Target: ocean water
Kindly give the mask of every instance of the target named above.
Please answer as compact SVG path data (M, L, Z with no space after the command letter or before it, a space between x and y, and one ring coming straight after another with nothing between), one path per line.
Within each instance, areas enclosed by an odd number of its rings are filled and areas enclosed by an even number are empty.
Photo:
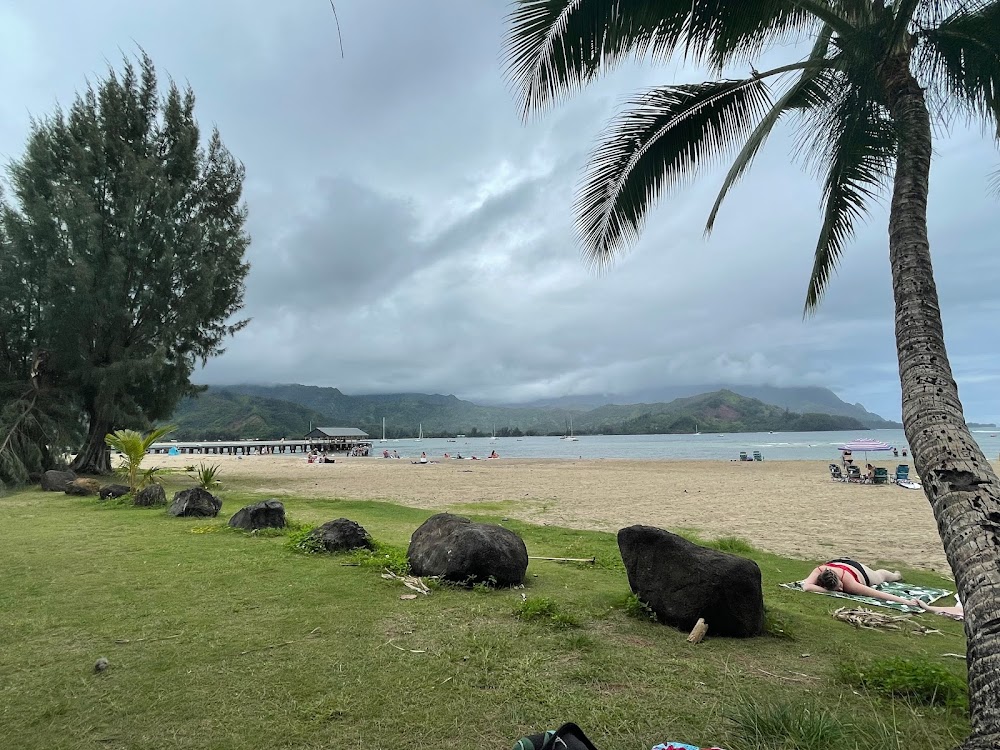
M389 440L382 444L377 437L373 444L373 455L380 456L383 450L397 451L401 457L415 458L423 451L434 460L445 454L484 458L495 449L501 458L674 459L737 460L741 451L761 451L764 460L839 460L838 446L858 438L875 439L910 452L902 430L871 430L858 432L816 432L656 435L600 436L580 436L573 442L554 437L457 438L453 441L439 438ZM988 459L997 460L1000 449L1000 428L993 430L977 430L972 433ZM896 460L890 452L868 453L868 458L874 462L887 464ZM904 462L901 454L898 462Z

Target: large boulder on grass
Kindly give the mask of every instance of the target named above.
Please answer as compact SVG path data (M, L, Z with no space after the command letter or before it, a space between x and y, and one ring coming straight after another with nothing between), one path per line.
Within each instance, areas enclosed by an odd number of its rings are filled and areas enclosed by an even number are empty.
M175 494L168 513L173 516L206 517L213 517L217 516L222 506L222 502L206 490L199 487L179 491Z
M407 553L412 572L416 575L439 576L450 581L466 584L485 582L500 586L513 586L523 582L528 563L527 550L521 538L513 532L498 525L477 523L457 515L443 513L432 516L413 533Z
M155 483L147 486L135 493L133 500L133 505L143 507L152 507L161 506L166 504L166 497L164 488L160 485Z
M41 489L45 491L50 491L65 492L70 483L77 479L76 473L69 471L47 470L41 475Z
M328 522L315 529L310 533L308 538L319 542L327 552L341 552L356 549L374 549L374 544L370 535L360 524L345 518L339 518Z
M102 487L99 492L99 495L102 500L115 499L122 497L130 493L130 489L128 486L120 484L113 484Z
M747 637L761 635L764 631L764 610L760 569L755 562L738 556L699 546L677 535L655 527L637 525L619 530L618 541L632 591L655 613L659 621L689 632L702 617L709 627L709 634L724 636Z
M233 515L228 524L231 527L238 528L250 531L265 528L284 528L286 524L285 510L283 504L275 498L243 507Z
M65 494L76 496L90 496L97 495L100 490L100 484L97 480L88 478L78 478L69 483L65 490Z

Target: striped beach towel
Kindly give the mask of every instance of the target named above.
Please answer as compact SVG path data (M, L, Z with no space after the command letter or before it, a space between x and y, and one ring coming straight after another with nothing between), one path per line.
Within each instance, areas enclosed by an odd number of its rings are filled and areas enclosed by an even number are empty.
M948 590L921 586L904 582L886 582L872 588L904 598L918 599L926 603L931 604L945 597L949 596L954 593ZM880 606L904 612L922 612L922 609L871 597L849 594L843 592L825 591L825 595L856 601L869 605ZM780 584L783 588L803 591L800 581Z

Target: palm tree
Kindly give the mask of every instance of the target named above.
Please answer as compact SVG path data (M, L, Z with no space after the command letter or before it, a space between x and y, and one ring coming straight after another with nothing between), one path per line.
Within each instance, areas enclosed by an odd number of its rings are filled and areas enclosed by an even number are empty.
M749 66L749 77L653 88L635 97L609 128L591 158L576 205L579 234L590 262L603 267L638 237L647 211L662 193L718 156L735 155L707 224L710 231L729 188L741 178L779 120L789 114L799 119L802 152L823 173L823 219L806 297L806 312L816 308L858 219L865 215L870 201L892 184L888 240L896 311L895 323L905 431L965 606L972 731L965 748L1000 747L1000 482L968 430L946 352L928 241L926 214L932 144L931 115L946 120L956 112L1000 130L1000 0L519 0L511 14L507 51L510 68L526 117L631 56L662 61L679 54L719 73L736 65ZM761 55L791 40L811 40L809 55L785 65L758 71Z
M152 477L152 471L140 476L140 470L141 462L151 446L167 434L175 430L175 426L167 425L154 429L145 436L134 430L128 429L118 430L105 436L105 442L111 449L121 453L121 464L116 471L125 478L131 491L136 491L149 482Z

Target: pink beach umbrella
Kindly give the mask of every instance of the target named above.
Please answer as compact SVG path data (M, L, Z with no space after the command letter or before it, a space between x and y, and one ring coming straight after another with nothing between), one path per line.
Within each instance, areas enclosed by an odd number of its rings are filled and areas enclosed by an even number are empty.
M861 452L865 453L865 461L867 461L867 452L891 451L894 447L878 440L863 438L859 438L838 447L840 451Z

